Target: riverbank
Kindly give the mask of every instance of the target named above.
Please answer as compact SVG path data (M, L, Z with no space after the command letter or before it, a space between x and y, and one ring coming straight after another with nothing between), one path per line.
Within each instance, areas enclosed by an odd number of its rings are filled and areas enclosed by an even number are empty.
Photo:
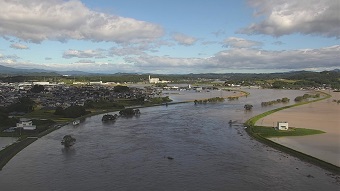
M300 103L276 109L263 113L252 118L246 121L245 125L247 128L246 130L248 134L257 140L277 149L290 154L299 158L303 160L319 166L335 173L340 174L340 167L330 162L311 154L305 150L297 149L293 146L285 144L280 144L280 142L274 140L276 139L284 140L285 139L308 139L311 144L314 140L313 138L318 136L325 137L333 135L323 128L313 128L307 125L314 122L309 119L299 116L299 112L301 112L301 108L309 109L313 107L321 104L328 103L332 96L324 92L325 97L307 102ZM293 118L289 118L288 116L292 116L290 117L296 116L296 119L302 123L305 123L305 125L294 125L294 127L304 127L312 129L317 129L327 132L322 134L305 136L299 137L290 137L270 138L266 138L260 134L254 132L254 126L265 126L272 127L274 120L279 121L288 121L290 125L296 123L290 123L293 122ZM309 116L316 120L323 121L327 121L329 116L325 117L317 116ZM272 117L281 113L288 114L285 119L282 115L277 118ZM294 114L289 115L289 111L293 110L300 111ZM335 140L334 144L339 148L339 144ZM313 147L312 149L316 150L320 149L320 147ZM327 139L322 141L327 142Z

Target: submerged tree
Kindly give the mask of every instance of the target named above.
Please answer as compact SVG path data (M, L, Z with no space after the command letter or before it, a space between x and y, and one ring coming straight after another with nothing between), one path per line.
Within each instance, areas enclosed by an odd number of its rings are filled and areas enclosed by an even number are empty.
M253 108L253 105L249 104L245 104L247 105L244 105L245 110L249 111L250 110Z
M77 140L70 135L66 135L63 137L63 141L62 139L61 144L65 146L65 147L69 147L73 145L76 141Z
M127 109L122 110L118 113L122 116L128 117L138 115L140 114L140 110L138 109L127 108Z

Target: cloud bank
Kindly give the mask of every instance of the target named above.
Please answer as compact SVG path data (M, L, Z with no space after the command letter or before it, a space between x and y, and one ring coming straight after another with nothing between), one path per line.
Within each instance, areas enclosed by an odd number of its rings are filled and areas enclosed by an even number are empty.
M162 36L164 32L160 26L150 23L133 19L98 12L90 10L79 0L64 1L60 0L51 0L47 1L43 0L17 1L19 0L6 1L0 1L0 36L13 36L29 42L39 43L45 40L55 40L64 42L70 39L98 41L106 41L118 43L140 42L149 41Z
M263 0L249 0L248 2L250 6L256 9L255 16L260 16L265 18L258 23L254 23L247 27L240 30L239 33L252 34L264 34L277 37L294 33L298 33L310 35L319 35L327 37L333 37L340 38L340 15L339 17L340 4L338 0L297 0L277 0L273 1Z
M337 68L340 64L340 58L339 53L340 49L340 45L316 49L307 49L283 51L269 51L256 49L242 48L233 48L219 52L212 57L204 58L181 58L169 57L149 56L131 57L126 59L127 62L131 63L145 71L150 70L157 70L169 73L184 73L194 69L201 72L227 72L231 70L246 70L250 71L263 70L273 70L277 71L286 70L324 70Z

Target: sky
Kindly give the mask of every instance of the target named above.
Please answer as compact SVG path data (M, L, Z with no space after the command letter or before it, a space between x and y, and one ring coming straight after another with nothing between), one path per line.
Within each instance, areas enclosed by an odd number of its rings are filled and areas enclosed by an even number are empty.
M340 0L334 0L230 0L70 0L0 0L0 65L17 68L34 68L61 71L79 71L111 74L120 72L127 73L180 74L195 73L263 73L296 71L300 70L315 71L331 70L340 68Z

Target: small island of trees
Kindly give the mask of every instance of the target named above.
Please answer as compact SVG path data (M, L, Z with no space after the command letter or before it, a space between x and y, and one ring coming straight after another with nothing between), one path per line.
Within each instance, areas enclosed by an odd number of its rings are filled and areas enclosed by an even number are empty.
M284 98L271 101L266 102L262 102L261 105L262 106L268 106L273 105L279 103L287 103L291 100L289 98L285 97Z
M65 146L67 148L73 146L76 141L76 139L70 135L66 135L63 137L63 141L62 139L61 144Z
M244 106L245 110L249 111L252 110L253 106L254 105L249 104L245 104Z
M121 110L119 113L120 115L126 117L130 117L138 115L140 115L140 110L138 109L126 108L128 109Z
M194 103L195 105L198 104L214 103L219 102L223 102L225 99L221 97L213 97L215 98L211 98L202 100L195 100Z
M293 100L296 102L300 102L306 100L310 98L320 98L320 94L319 93L314 95L306 94L302 95L304 96L298 96Z

